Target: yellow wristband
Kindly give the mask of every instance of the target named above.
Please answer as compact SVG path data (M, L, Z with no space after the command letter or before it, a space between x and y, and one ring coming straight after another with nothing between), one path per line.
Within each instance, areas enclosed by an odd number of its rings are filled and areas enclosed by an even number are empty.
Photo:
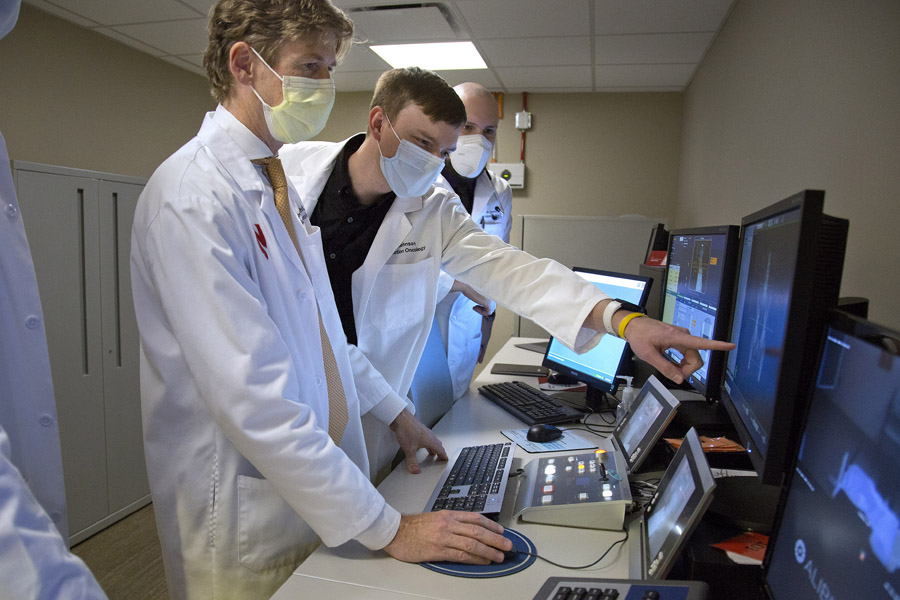
M626 339L624 334L627 324L632 320L639 317L644 317L647 315L637 312L631 312L622 319L618 327L618 338Z

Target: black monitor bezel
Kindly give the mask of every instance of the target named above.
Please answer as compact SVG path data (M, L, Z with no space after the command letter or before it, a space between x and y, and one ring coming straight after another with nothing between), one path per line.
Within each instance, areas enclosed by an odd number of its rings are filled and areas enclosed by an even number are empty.
M666 283L666 290L661 291L663 298L663 304L661 308L661 320L665 313L665 308L668 298L667 289L668 271L671 265L672 245L677 236L726 235L725 253L722 259L724 263L717 305L716 323L711 337L716 340L726 340L730 333L731 323L731 312L733 305L738 259L741 228L735 225L703 227L678 229L670 231L667 253ZM726 351L711 351L708 363L706 383L702 382L693 374L686 379L686 383L709 400L719 400L725 371ZM664 353L664 357L676 364L673 358Z
M830 329L882 347L884 351L900 359L900 333L836 308L828 310L823 329L823 340ZM763 573L762 586L766 597L770 600L779 600L773 594L768 581L768 575L776 546L779 542L780 530L789 498L793 479L796 475L797 457L795 452L788 475L785 480L779 502L773 529L773 533L767 546L762 566ZM798 443L805 435L806 417L811 407L812 392L800 430ZM822 354L824 349L824 343L819 350L815 373L817 377L821 366ZM886 338L892 340L890 346L885 343Z
M783 358L779 369L772 423L767 450L763 454L753 438L734 404L728 391L729 381L727 365L724 370L724 382L720 399L761 482L765 484L781 486L792 465L792 453L796 446L796 432L802 421L808 402L815 368L824 333L823 325L828 309L836 306L843 263L843 245L840 250L840 259L831 267L836 269L837 289L829 290L826 298L819 288L824 287L817 281L819 262L824 256L824 249L819 246L831 240L823 239L826 219L834 219L823 213L824 192L819 190L805 190L744 217L741 223L741 248L736 267L739 274L747 228L760 222L794 210L800 210L800 231L782 353ZM740 283L736 281L729 339L734 339L733 329Z
M592 377L580 371L575 370L568 366L557 362L549 357L554 339L551 335L542 361L542 365L585 384L589 387L607 393L613 392L617 385L615 374L611 383ZM640 300L637 304L643 308L645 304L652 286L652 278L645 276L575 266L572 270L577 273L581 272L604 276L617 277L645 283ZM622 371L622 367L631 356L630 346L626 343L616 370L616 374Z

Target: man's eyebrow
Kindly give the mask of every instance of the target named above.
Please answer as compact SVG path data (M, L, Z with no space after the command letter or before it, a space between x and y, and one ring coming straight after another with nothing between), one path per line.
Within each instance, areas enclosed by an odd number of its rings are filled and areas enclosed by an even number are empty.
M433 137L422 130L417 128L411 131L411 134L417 137L425 140L434 145L437 143L434 137Z

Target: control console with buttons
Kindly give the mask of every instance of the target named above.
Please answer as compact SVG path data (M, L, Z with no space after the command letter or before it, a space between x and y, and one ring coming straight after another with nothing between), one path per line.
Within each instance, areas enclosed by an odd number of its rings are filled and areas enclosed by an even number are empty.
M621 454L614 451L597 450L592 452L534 459L525 465L516 499L514 516L528 522L611 530L623 530L625 512L630 508L632 501L625 461Z
M666 581L662 582L650 581L589 578L550 577L532 600L703 600L707 597L708 587L706 583L689 581Z

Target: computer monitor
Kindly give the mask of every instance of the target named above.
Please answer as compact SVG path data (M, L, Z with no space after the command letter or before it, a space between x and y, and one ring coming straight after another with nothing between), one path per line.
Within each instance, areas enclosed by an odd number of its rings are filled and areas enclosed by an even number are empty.
M827 310L836 306L840 286L848 226L848 221L823 214L824 192L806 190L745 217L741 226L741 250L730 340L737 345L726 360L724 391L720 397L762 483L780 486L789 469L802 418L809 398Z
M806 424L801 433L800 448L776 530L770 541L764 562L765 584L769 598L776 600L798 600L828 598L900 598L900 464L900 334L836 310L830 316Z
M739 242L739 227L731 225L725 226L673 230L669 236L668 265L662 321L688 329L694 336L724 341L728 338ZM726 353L721 351L700 351L705 364L689 377L685 382L709 400L719 399ZM677 365L684 357L677 349L668 349L664 355Z
M587 405L599 406L607 393L616 388L616 377L627 356L627 344L624 340L612 335L604 335L595 347L583 354L578 354L568 348L554 338L550 339L542 364L566 376L584 383L588 386ZM636 275L576 267L572 270L613 298L618 298L643 307L651 287L649 278Z
M641 530L642 566L641 577L645 579L661 579L665 578L682 548L703 516L710 503L716 484L706 459L696 430L690 429L685 436L679 448L660 481L656 491L644 511Z
M662 384L655 376L651 375L630 405L610 436L614 448L621 451L625 460L628 474L636 473L647 458L665 429L672 420L680 403Z

